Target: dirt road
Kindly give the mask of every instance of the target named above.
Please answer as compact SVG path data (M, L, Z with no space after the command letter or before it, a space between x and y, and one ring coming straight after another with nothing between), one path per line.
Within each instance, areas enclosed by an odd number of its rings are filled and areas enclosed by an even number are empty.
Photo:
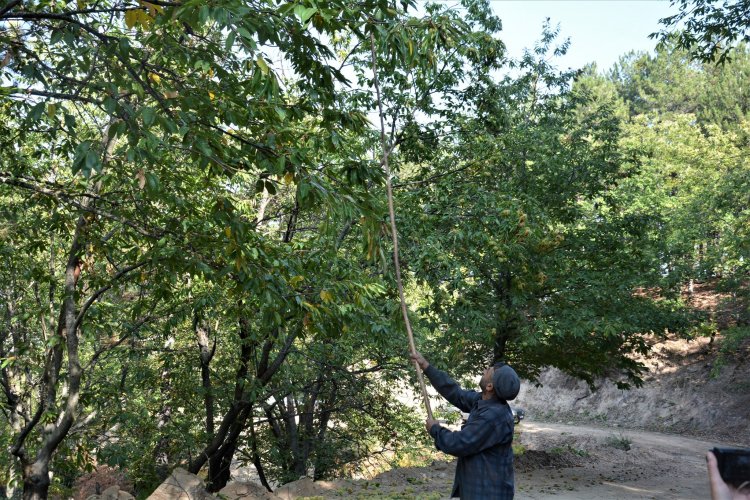
M622 429L525 421L517 427L516 446L520 445L515 462L517 500L618 500L623 499L704 500L709 498L705 460L706 451L722 443L715 443L673 435ZM383 473L369 480L346 480L330 482L299 482L288 485L285 492L278 490L277 494L284 499L307 497L407 500L448 500L455 471L455 461L437 460L427 467L398 468ZM743 436L744 441L733 445L747 446L750 436Z
M560 454L568 454L579 457L574 466L558 468L552 467L531 468L527 471L518 471L516 477L517 499L575 499L579 500L598 499L709 499L704 455L707 450L719 444L667 434L547 423L525 422L520 426L522 430L520 441L527 449L559 450Z

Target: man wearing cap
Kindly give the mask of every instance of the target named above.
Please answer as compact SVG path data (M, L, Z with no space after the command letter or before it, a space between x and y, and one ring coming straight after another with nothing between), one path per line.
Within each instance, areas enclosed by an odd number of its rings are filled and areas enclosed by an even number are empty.
M514 480L512 442L514 426L512 412L507 402L515 398L520 390L520 379L511 367L502 363L498 363L485 369L479 384L482 392L464 390L444 372L433 367L419 352L411 357L418 363L438 393L463 412L469 412L469 418L459 431L451 431L442 427L438 421L427 418L426 427L440 451L458 457L455 479L451 496L471 500L499 500L512 499L514 495Z

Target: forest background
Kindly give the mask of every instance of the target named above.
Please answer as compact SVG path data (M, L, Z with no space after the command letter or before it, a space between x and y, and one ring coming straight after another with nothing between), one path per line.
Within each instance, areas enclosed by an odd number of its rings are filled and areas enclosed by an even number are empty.
M470 380L488 361L506 360L531 382L549 365L594 384L606 376L624 388L641 385L650 338L667 335L712 336L722 355L732 356L750 337L747 283L750 246L750 51L747 46L746 2L676 1L655 53L629 53L604 72L593 66L560 72L554 61L569 48L547 24L535 46L516 59L507 58L500 20L483 0L465 0L458 6L377 0L329 1L9 0L0 9L0 384L2 395L0 482L31 499L69 493L77 477L104 463L125 470L138 495L147 495L177 464L205 475L210 491L219 491L230 479L229 465L236 460L254 465L266 486L312 473L316 479L353 475L374 459L391 464L420 444L421 420L394 396L413 381L392 269L383 166L386 155L391 167L408 301L419 347L434 363ZM724 296L732 316L719 332L715 319L691 308L682 295L696 283L707 283Z

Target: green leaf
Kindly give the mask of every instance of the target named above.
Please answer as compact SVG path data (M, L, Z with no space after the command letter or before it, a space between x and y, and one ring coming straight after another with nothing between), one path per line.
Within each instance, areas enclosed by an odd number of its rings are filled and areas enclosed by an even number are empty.
M85 168L87 156L91 148L92 142L88 140L80 142L76 147L74 159L72 165L72 173L75 174L81 171Z
M92 171L101 172L102 166L101 161L97 152L93 150L88 150L85 157L84 173L88 176Z
M144 126L148 127L152 125L154 121L156 115L154 109L150 107L145 107L141 109L141 114L143 121Z
M30 110L27 116L28 120L32 122L36 122L40 120L45 111L46 106L46 102L41 102L34 105Z
M145 176L148 188L151 192L155 192L159 190L159 180L157 176L150 172L146 172Z
M106 97L103 103L104 107L107 112L107 113L112 114L115 112L117 105L117 101L111 97Z
M254 38L253 37L249 30L243 26L239 26L237 29L237 33L243 38L247 40L251 40Z
M227 51L231 51L235 41L236 37L236 32L234 31L230 31L225 41L225 50Z
M299 182L297 186L297 195L300 201L301 202L302 202L306 199L310 189L310 184L306 182Z
M52 31L50 38L50 45L54 45L58 43L63 37L64 31L63 29L56 29Z
M208 5L203 5L199 10L199 20L201 24L204 24L208 19L210 15L210 10Z
M74 116L68 113L64 113L64 121L69 133L74 133L76 126L76 120Z
M311 7L306 7L302 5L298 5L294 10L295 15L299 17L304 24L317 12L317 8Z

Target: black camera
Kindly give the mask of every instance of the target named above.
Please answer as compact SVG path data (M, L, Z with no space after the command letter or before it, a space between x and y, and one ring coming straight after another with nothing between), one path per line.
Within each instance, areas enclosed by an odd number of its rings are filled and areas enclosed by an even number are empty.
M738 487L750 482L750 449L714 448L712 451L717 459L719 472L723 480L727 483Z

